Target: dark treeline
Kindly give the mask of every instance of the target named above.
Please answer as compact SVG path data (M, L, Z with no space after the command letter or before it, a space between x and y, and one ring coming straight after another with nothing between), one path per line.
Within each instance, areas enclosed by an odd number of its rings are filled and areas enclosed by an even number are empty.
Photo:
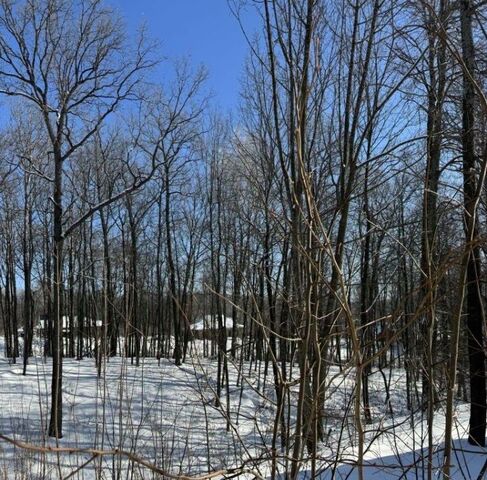
M345 2L268 0L238 6L258 11L262 23L243 70L239 113L231 120L215 110L206 92L205 71L182 61L167 66L172 80L160 85L153 80L158 51L142 34L138 39L126 37L120 19L100 1L0 0L0 92L11 99L0 139L0 311L8 358L23 359L25 374L37 334L45 355L54 357L50 435L62 435L62 357L96 356L99 366L112 355L124 355L137 365L143 357L171 358L179 366L192 352L194 336L203 337L203 353L218 358L217 396L226 388L228 361L259 361L273 382L277 407L272 449L283 448L291 459L290 473L295 479L305 450L312 454L326 435L325 403L328 393L330 367L352 368L356 383L352 411L359 440L373 416L369 403L369 377L380 370L386 391L391 388L385 368L405 369L407 408L424 411L430 428L429 449L433 450L432 426L440 405L446 405L445 477L449 472L453 403L458 398L472 402L469 442L484 445L486 410L485 361L485 208L486 127L484 2L437 0L350 0ZM292 366L300 371L298 395L289 395ZM209 316L203 336L191 326ZM297 414L293 423L286 414L291 401Z

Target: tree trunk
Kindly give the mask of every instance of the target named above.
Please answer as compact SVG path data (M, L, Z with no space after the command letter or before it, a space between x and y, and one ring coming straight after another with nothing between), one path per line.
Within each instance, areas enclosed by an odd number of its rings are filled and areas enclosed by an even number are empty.
M54 242L53 249L53 291L52 302L53 322L52 363L51 404L49 430L49 436L58 438L62 438L62 335L63 331L62 318L62 263L63 247L62 224L63 211L62 204L62 166L61 151L56 147L54 151L55 161L54 194L53 197L54 204L53 225L53 238Z
M467 324L468 336L468 351L470 378L470 401L469 444L485 446L487 402L486 391L486 376L483 331L484 318L479 279L481 274L480 256L480 248L475 243L478 237L478 227L477 222L472 222L468 220L476 215L476 179L475 168L476 164L475 145L475 89L472 79L474 73L475 57L472 28L472 20L474 5L470 0L461 0L460 5L460 14L462 45L462 52L464 64L463 81L462 136L463 158L464 192L465 221L467 242L473 241L467 266L466 281Z

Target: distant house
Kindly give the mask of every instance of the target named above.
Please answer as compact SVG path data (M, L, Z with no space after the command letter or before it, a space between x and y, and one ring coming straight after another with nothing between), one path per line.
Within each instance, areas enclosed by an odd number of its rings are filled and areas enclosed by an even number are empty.
M47 336L48 332L49 324L49 318L47 314L41 314L37 322L34 326L34 335L38 336L43 337Z
M34 328L34 334L44 338L48 335L49 327L49 317L44 314L40 316L38 321ZM69 316L62 316L62 330L63 336L67 336L69 332L70 324L70 320ZM89 326L94 327L97 322L91 319L85 317L83 324L84 328L88 328ZM76 328L78 327L78 317L74 315L73 320L73 327Z
M220 323L216 315L206 315L201 319L196 321L191 328L193 334L195 338L217 338L218 336ZM233 319L230 317L223 317L222 322L223 326L226 330L226 337L232 337L233 333ZM236 335L239 336L243 333L243 325L236 323Z

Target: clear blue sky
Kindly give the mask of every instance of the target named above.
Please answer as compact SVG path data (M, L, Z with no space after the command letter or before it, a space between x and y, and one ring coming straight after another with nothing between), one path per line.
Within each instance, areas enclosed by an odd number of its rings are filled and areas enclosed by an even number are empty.
M189 56L193 65L205 64L209 73L208 86L217 104L225 109L234 107L238 104L239 83L248 49L248 45L236 19L232 14L226 0L108 0L123 15L132 34L141 23L147 24L149 34L161 42L163 56L170 58ZM245 26L251 38L258 27L257 14L248 12L245 17Z

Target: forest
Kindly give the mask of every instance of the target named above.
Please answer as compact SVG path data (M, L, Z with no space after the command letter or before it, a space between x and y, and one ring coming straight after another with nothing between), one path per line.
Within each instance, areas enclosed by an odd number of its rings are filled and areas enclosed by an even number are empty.
M238 107L232 114L217 106L207 84L208 70L186 58L170 59L143 26L132 33L121 12L103 0L0 0L0 479L321 479L487 479L486 290L487 246L487 0L205 0L226 3L234 28L240 30L248 51L241 73ZM244 17L256 17L256 31L246 28Z

